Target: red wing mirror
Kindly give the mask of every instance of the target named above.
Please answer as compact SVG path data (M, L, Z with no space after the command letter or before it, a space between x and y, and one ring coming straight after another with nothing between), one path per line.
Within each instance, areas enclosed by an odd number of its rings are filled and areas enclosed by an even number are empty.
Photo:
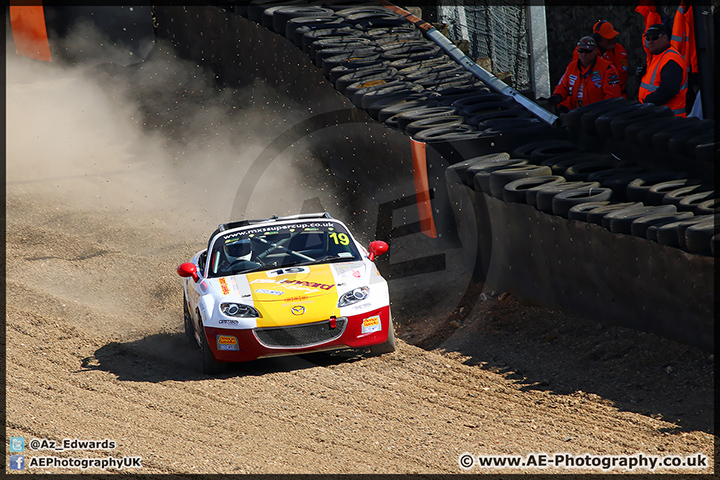
M384 241L377 240L369 243L369 253L368 257L372 262L376 256L381 255L387 252L390 246Z
M183 263L177 267L177 273L182 277L192 277L195 282L199 281L198 280L197 267L195 264L189 262L187 263Z

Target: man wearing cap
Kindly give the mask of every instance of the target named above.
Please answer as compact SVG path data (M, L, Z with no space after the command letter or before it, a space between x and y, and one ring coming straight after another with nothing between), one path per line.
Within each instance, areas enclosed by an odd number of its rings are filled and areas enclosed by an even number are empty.
M686 117L685 109L687 85L687 73L684 60L678 52L671 47L669 40L669 30L662 24L653 24L644 32L645 45L647 52L646 65L640 68L638 73L642 76L639 89L638 98L640 102L669 106L676 116Z
M605 20L600 20L594 24L592 37L596 42L598 49L598 55L615 66L618 74L620 87L623 97L627 98L626 82L628 73L628 67L627 54L626 49L615 40L619 34L614 28L611 23ZM577 50L574 50L573 56L573 60L578 60Z
M610 62L598 56L598 50L595 40L589 36L584 36L577 43L576 48L578 59L570 62L563 76L548 100L550 105L556 106L562 102L570 110L606 99L620 97L621 95L618 72Z

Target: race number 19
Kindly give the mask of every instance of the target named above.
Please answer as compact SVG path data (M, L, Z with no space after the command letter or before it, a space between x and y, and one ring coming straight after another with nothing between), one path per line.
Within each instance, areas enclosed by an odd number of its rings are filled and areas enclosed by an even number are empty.
M342 233L336 233L334 232L329 234L329 237L334 241L336 245L339 244L346 246L349 245L350 240L349 239L349 238L346 234Z

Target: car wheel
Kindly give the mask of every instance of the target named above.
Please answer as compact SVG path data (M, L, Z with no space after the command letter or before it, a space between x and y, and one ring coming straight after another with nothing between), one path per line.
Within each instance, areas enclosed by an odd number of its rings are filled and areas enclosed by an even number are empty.
M185 334L188 341L191 345L196 347L198 346L197 341L195 337L193 324L192 323L192 319L189 310L187 306L187 300L184 292L183 294L183 302L184 320L184 324Z
M383 343L378 345L374 345L370 347L370 356L376 356L388 353L394 352L396 349L396 341L394 333L394 328L392 318L392 316L390 316L388 331L388 336L387 341Z
M202 342L201 346L202 368L203 374L212 375L225 372L228 367L227 363L218 362L214 357L211 350L205 333L204 332L204 328L201 323L200 327L202 332L201 335Z

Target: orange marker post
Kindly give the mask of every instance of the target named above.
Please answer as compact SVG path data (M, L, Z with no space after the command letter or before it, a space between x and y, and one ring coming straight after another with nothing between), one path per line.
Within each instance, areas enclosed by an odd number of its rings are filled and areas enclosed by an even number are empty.
M12 33L17 54L36 59L51 62L51 57L43 6L39 5L28 6L28 5L15 5L9 6Z
M433 217L432 210L427 172L426 149L426 144L415 140L411 138L411 147L416 198L422 233L432 238L437 238L436 230Z

